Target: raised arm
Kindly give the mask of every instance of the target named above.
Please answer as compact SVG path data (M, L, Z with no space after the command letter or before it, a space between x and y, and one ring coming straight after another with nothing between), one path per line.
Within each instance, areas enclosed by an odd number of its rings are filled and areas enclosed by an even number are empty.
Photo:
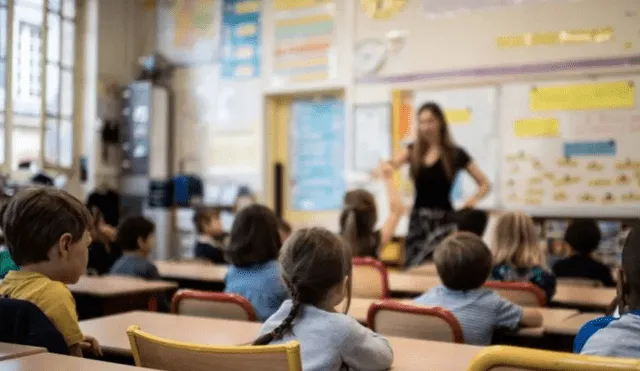
M400 219L405 211L405 208L400 194L398 191L396 186L393 181L393 168L387 163L381 165L381 172L387 193L389 204L389 209L390 211L380 231L380 244L379 249L389 243L392 239Z
M403 165L409 162L409 148L404 147L401 151L400 151L394 155L394 156L389 163L392 167L392 168L397 169L401 167Z

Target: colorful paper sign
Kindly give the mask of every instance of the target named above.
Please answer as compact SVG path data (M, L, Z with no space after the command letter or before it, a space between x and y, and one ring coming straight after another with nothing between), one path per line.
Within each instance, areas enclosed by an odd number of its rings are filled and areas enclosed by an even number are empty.
M591 141L569 142L564 142L564 156L568 158L580 156L616 156L616 142L612 140L607 140L605 141Z
M527 33L519 35L500 36L496 40L498 48L504 49L541 46L553 46L570 45L586 43L600 43L613 40L615 32L612 27L606 27L587 30L571 30L531 33Z
M212 1L208 0L176 0L172 7L175 28L174 43L174 47L191 47L200 39L206 39L214 36L214 16L215 12Z
M445 116L447 121L449 125L464 124L470 124L472 119L472 113L470 109L445 109Z
M260 12L259 2L255 0L225 0L223 12L223 30L222 41L221 72L223 78L253 78L259 76L260 72L261 55Z
M516 137L524 138L531 137L557 137L560 133L560 124L558 119L552 118L530 118L518 120L514 123L514 132Z
M635 85L629 81L620 81L616 82L604 82L577 84L560 86L555 86L539 87L531 89L530 94L530 110L535 111L579 110L616 109L633 108L635 104Z

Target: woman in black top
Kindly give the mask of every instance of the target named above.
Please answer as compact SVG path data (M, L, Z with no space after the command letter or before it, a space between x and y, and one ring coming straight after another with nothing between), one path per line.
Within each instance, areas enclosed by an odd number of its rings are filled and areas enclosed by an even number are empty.
M454 229L453 208L450 199L450 193L456 176L460 170L466 170L478 184L478 192L465 203L464 207L473 207L489 192L490 184L485 176L464 149L456 146L451 138L445 116L441 108L436 103L430 102L422 105L418 111L418 128L417 139L405 151L392 161L392 165L397 168L406 163L410 164L410 173L415 185L416 196L410 219L409 229L405 242L405 263L406 267L419 265L430 257L436 245Z

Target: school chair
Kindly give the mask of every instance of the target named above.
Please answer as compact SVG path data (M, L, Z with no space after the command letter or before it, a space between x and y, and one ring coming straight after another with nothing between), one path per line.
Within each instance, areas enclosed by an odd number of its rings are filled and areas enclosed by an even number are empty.
M487 281L484 285L484 287L495 291L504 298L509 300L514 303L522 306L533 307L542 307L546 306L546 299L544 291L534 284L527 282L517 282Z
M129 339L136 366L166 371L182 371L187 369L191 371L209 371L213 369L220 371L237 371L252 370L275 371L302 371L300 352L300 345L296 340L280 345L254 346L233 346L229 345L219 346L212 346L192 344L165 339L143 332L139 327L134 325L126 329Z
M171 303L171 313L204 317L228 319L230 320L255 321L256 317L255 311L251 304L243 297L239 295L219 292L211 292L191 290L180 290L174 296Z
M383 263L372 258L366 257L357 257L352 260L353 265L352 280L352 297L374 299L384 299L389 297L389 287L387 270Z
M474 357L467 371L591 371L637 371L640 367L640 360L580 355L575 354L532 349L506 346L492 346L486 348Z
M560 285L574 286L585 287L599 288L604 286L600 280L595 280L584 278L557 278L557 284Z
M450 311L439 307L431 307L411 305L401 303L393 301L384 301L373 303L369 308L367 317L368 327L374 331L383 335L445 342L464 343L464 341L462 329L458 321Z

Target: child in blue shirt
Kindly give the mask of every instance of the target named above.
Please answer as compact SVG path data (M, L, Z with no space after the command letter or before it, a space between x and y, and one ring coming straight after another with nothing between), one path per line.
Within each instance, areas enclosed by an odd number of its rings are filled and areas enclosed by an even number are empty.
M281 274L292 299L285 301L275 314L265 322L254 345L278 344L294 340L300 341L302 366L305 371L374 370L385 370L391 367L393 360L393 352L386 339L361 325L354 319L343 313L338 313L335 308L346 299L345 314L349 308L351 293L351 248L345 240L322 228L302 229L292 235L285 244L280 256Z
M494 330L498 328L515 329L518 325L528 327L536 327L542 325L542 318L539 312L533 309L525 309L501 297L493 291L482 287L489 275L492 265L492 257L489 249L480 237L470 232L457 232L446 239L435 249L434 260L442 285L430 290L415 300L416 304L441 307L452 312L462 327L465 343L476 345L490 345Z
M547 303L551 301L556 289L556 278L546 267L546 261L545 252L540 243L539 233L531 217L522 212L506 212L499 217L495 227L493 245L494 266L492 272L492 279L498 281L529 282L539 287L545 292Z
M622 255L622 266L618 283L618 307L621 314L619 318L611 316L602 317L586 323L580 330L574 341L574 352L587 355L632 358L640 358L640 226L636 225L631 231L626 240Z
M278 220L274 213L267 207L257 204L253 204L242 209L236 216L230 234L230 243L226 251L226 256L231 265L225 279L225 292L241 295L252 304L260 321L264 321L276 311L288 296L287 292L280 278L280 270L277 259L281 246L281 241L278 229Z

